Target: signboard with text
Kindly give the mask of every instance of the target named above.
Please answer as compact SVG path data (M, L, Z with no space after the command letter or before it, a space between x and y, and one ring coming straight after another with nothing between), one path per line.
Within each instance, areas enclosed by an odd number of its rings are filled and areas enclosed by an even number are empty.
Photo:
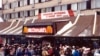
M54 27L51 25L46 25L44 26L23 26L23 34L30 34L43 35L41 34L46 35L53 35L54 33Z
M41 13L38 18L41 19L51 19L56 18L69 17L74 16L74 14L72 10L67 10L63 11L57 11L53 12Z

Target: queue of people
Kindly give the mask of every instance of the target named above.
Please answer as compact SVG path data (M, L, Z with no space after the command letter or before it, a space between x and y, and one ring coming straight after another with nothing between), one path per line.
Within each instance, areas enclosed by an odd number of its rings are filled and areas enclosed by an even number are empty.
M38 44L33 45L33 44L26 45L24 44L20 44L14 45L16 44L12 45L8 45L2 46L0 48L0 56L42 56L41 53L41 46Z
M64 44L55 45L51 45L53 44L48 42L46 44L46 41L44 45L44 43L34 44L27 44L29 45L23 44L16 44L10 45L8 44L4 45L0 45L0 56L100 56L100 47L96 48L92 49L94 48L83 46L82 47L76 46L71 46L66 44L62 45Z
M66 45L61 44L58 46L53 46L49 43L42 46L42 56L100 56L100 47L93 49L89 47L84 46L80 47L78 46L71 46L64 44Z

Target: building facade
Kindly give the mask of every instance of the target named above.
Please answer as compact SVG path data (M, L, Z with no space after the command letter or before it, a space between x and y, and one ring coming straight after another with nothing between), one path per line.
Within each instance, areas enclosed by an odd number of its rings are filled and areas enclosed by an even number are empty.
M4 20L8 20L19 19L23 19L27 18L28 19L33 18L37 19L37 16L41 13L51 12L56 11L68 10L72 10L77 13L84 13L86 15L94 14L96 12L94 11L99 11L100 5L99 4L100 0L74 0L76 1L70 0L3 0L3 9L1 13L2 13L2 16Z
M91 31L93 28L92 26L94 26L93 23L94 23L93 19L94 21L94 16L89 16L89 17L86 15L94 15L96 11L100 11L100 4L99 6L100 0L2 0L3 6L1 7L3 7L1 11L0 12L2 14L0 14L5 21L12 21L10 22L3 23L1 24L0 22L0 26L4 26L6 27L1 27L0 32L1 36L3 34L5 37L13 37L11 38L15 37L15 38L19 36L16 36L16 35L21 35L22 33L22 29L24 24L33 23L34 20L33 19L38 19L38 15L41 13L53 12L57 11L61 11L70 10L74 11L76 16L77 16L77 14L81 13L85 15L85 17L78 17L81 19L78 19L75 25L74 27L73 25L73 30L70 26L70 28L68 28L72 30L72 32L68 33L70 30L62 30L66 32L61 32L64 34L60 34L58 35L69 36L89 36L93 35L92 31ZM97 33L99 32L96 36L100 36L100 32L99 28L99 25L97 25L98 28L96 28L96 26L94 27L94 31L94 32L98 32ZM68 23L68 20L67 23L61 23L63 24L57 23L58 24L56 25L61 27L57 27L59 28L58 30L62 29L63 26ZM10 38L7 38L5 42L9 42L8 39ZM15 36L9 36L9 35L15 35ZM26 20L27 19L31 19L33 20ZM21 20L25 20L26 21L19 21ZM18 21L13 21L15 20L20 20ZM91 33L87 35L86 35L87 33ZM100 21L98 20L97 20L96 21ZM100 24L99 22L97 23ZM97 29L98 29L99 30L95 30ZM98 18L100 18L99 16ZM63 25L61 26L59 25ZM78 29L79 31L77 31ZM7 35L8 35L8 36L5 36ZM80 30L79 29L80 27ZM89 29L91 30L88 30Z

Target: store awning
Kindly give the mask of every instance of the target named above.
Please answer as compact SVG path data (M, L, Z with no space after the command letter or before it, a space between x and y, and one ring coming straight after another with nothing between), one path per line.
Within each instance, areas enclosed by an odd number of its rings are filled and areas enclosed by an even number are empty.
M85 36L87 35L85 31L88 31L86 32L91 31L87 34L91 34L87 36L91 36L92 32L93 25L94 19L94 15L88 15L86 16L80 16L78 20L75 25L70 28L63 33L62 35L65 36L82 36L82 32L84 37ZM85 35L84 36L84 34L85 34Z
M97 15L96 26L95 36L100 36L100 15Z
M7 27L12 23L10 22L0 22L0 31Z

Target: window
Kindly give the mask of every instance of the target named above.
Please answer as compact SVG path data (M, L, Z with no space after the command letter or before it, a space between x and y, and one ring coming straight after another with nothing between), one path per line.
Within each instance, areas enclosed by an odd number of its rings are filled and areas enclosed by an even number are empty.
M67 6L67 10L71 10L71 4L68 4Z
M11 6L13 8L15 8L15 2L13 2Z
M9 19L9 14L5 15L8 17L5 18Z
M80 2L82 3L78 3L78 10L82 10L86 9L86 2Z
M30 0L30 4L34 4L34 0Z
M11 18L15 18L15 13L11 13Z
M61 10L61 6L56 6L55 9L55 11L60 11Z
M30 11L27 11L27 16L30 16Z
M7 14L4 14L3 17L5 20L7 18Z
M9 3L9 9L13 8L12 7L11 5L13 4Z
M52 11L56 11L53 9L56 7L52 7Z
M24 17L25 17L29 16L27 15L27 11L24 11Z
M18 13L16 11L15 16L15 18L18 18Z
M35 0L35 3L39 3L39 0Z
M27 0L24 0L24 5L27 5Z
M9 19L11 19L11 13L9 13Z
M18 7L20 7L20 1L18 1Z
M22 10L20 13L20 17L24 17L24 12Z
M95 8L95 0L91 0L91 8Z
M39 3L41 3L41 0L39 0Z
M41 9L39 9L39 13L41 13Z
M27 5L30 5L30 0L27 0Z
M95 4L96 8L100 8L100 0L95 0L95 1L96 6Z
M41 11L41 13L45 13L46 12L46 8L42 8Z
M18 18L20 18L20 12L18 12Z
M34 16L34 10L31 10L30 12L30 16Z
M41 2L45 2L45 0L41 0Z
M91 0L87 1L87 5L86 3L87 7L85 8L90 9L91 9Z
M20 0L20 6L23 6L24 5L24 1L22 0Z
M75 4L71 4L71 9L74 11L78 10L77 9L77 3L73 3Z
M7 9L8 5L6 3L4 6L4 9Z
M39 10L37 8L35 11L35 16L39 14Z
M67 10L67 5L62 5L62 10Z
M18 1L15 2L15 7L18 7Z
M52 0L45 0L47 2Z
M46 8L46 12L51 12L52 10L52 8L50 7L48 8Z

